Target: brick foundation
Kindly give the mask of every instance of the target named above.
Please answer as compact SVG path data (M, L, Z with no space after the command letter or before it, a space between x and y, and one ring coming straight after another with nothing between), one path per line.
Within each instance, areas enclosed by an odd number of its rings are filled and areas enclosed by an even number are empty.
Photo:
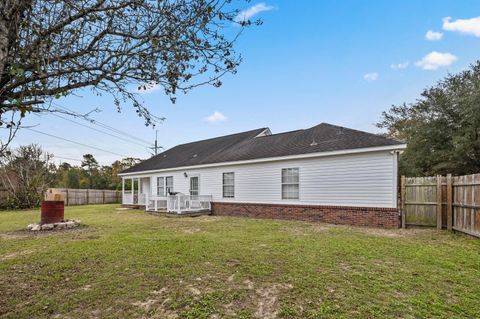
M333 206L307 205L256 204L254 203L238 203L212 202L212 211L214 215L261 218L282 219L293 220L314 221L336 224L377 227L390 228L400 228L400 217L396 208L355 207Z

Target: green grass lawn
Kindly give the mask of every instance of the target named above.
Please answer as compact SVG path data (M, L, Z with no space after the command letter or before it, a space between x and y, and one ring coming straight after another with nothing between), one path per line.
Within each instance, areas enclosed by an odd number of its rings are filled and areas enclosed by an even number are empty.
M295 318L415 318L419 317L460 318L480 318L480 241L469 237L430 230L384 230L299 222L221 217L173 218L152 216L136 210L117 211L114 205L67 207L66 218L81 219L82 228L57 232L29 233L23 230L28 223L39 221L39 211L0 212L0 317L11 318Z

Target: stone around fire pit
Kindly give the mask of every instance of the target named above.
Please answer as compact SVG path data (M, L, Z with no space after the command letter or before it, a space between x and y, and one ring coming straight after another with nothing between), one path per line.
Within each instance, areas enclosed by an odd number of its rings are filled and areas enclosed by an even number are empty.
M34 231L41 231L54 230L69 229L74 228L80 226L81 221L77 220L64 220L64 221L56 223L46 224L30 224L27 226L27 230Z

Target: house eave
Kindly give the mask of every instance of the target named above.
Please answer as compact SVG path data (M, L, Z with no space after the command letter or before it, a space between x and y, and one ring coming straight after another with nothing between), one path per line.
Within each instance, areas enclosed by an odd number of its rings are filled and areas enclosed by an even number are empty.
M401 151L407 148L407 144L398 144L396 145L391 145L375 147L352 149L348 149L336 151L322 152L295 155L272 157L255 159L238 161L233 161L187 166L179 166L170 168L149 170L124 173L119 173L118 176L133 176L151 173L159 173L179 170L198 169L200 168L217 167L235 165L281 161L298 159L302 159L322 157L364 153L384 151Z

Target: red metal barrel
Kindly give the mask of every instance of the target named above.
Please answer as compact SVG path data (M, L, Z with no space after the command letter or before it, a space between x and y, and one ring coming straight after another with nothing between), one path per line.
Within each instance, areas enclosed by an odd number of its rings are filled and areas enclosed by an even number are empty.
M47 224L60 222L64 220L64 201L42 201L41 206L41 224Z

